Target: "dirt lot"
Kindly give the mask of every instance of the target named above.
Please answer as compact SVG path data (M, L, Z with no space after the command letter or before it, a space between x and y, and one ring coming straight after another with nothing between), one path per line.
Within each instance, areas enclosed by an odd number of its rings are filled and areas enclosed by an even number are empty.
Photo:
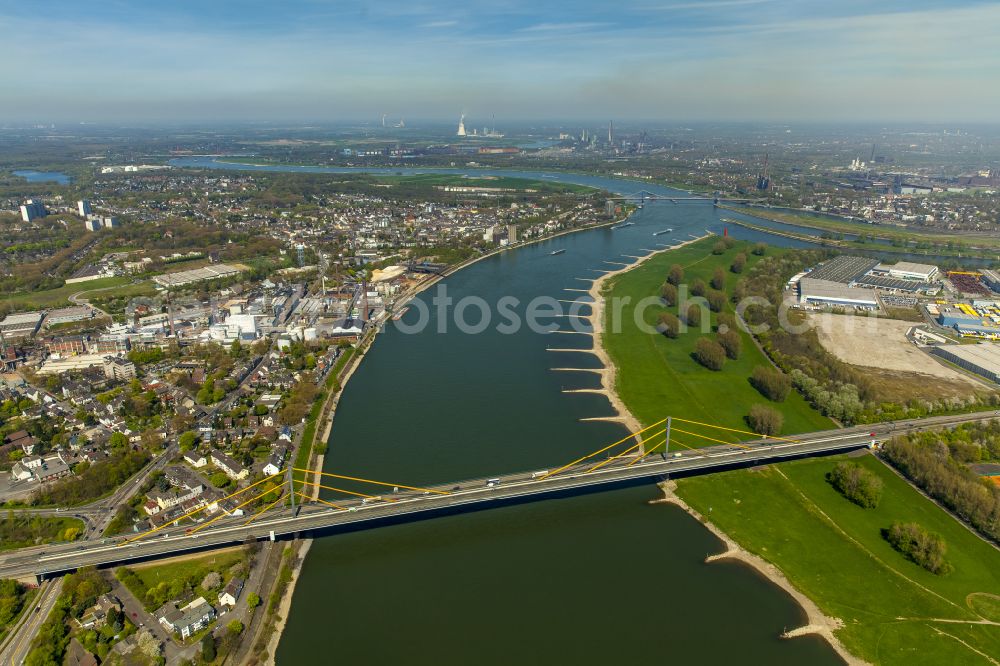
M886 374L907 373L934 377L936 381L946 383L963 383L969 388L984 388L982 383L956 370L939 363L928 354L918 349L906 339L905 334L914 323L905 321L872 317L859 317L826 313L814 313L809 315L809 321L816 328L821 344L829 351L843 361L853 365L891 371Z

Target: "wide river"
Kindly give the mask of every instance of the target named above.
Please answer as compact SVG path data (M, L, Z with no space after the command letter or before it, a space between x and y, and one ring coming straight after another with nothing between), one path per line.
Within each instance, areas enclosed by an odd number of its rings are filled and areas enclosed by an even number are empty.
M780 632L804 623L804 614L785 593L740 563L704 563L705 556L722 550L722 544L690 516L672 505L647 505L659 492L652 486L536 503L317 539L308 554L277 655L278 664L627 664L650 663L841 664L828 644L814 637L780 640ZM443 333L432 301L437 286L419 297L428 307L430 324L418 333L406 333L389 324L343 392L333 427L325 463L326 471L415 485L557 466L625 435L620 424L580 420L613 413L604 396L562 390L597 386L597 375L551 371L555 367L595 367L596 359L588 354L552 352L546 348L589 348L588 336L530 332L498 333L495 323L479 334L461 333L449 313ZM648 203L632 217L635 226L579 232L484 259L439 283L454 300L477 295L491 304L508 295L524 303L538 296L572 300L601 272L644 251L722 228L718 212L709 203ZM570 174L474 170L474 174L495 173L576 183L627 193L643 190L682 197L678 191L630 181ZM281 167L234 167L205 157L173 160L174 166L287 170ZM350 169L288 168L292 171L344 173ZM734 237L757 238L751 231L731 227ZM401 323L412 324L421 314L412 307ZM425 173L429 170L387 169L387 173ZM478 322L478 309L469 308L466 321ZM545 320L569 328L566 319Z

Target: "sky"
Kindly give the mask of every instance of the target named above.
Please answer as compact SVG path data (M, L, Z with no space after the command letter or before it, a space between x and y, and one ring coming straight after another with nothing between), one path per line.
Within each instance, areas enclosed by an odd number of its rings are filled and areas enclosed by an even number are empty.
M510 0L431 2L424 0L165 0L0 0L0 34L4 34L0 73L0 121L65 122L249 121L336 122L390 118L449 120L465 112L475 125L495 114L499 120L688 120L806 122L997 122L1000 111L1000 1L844 0L580 0L569 2Z

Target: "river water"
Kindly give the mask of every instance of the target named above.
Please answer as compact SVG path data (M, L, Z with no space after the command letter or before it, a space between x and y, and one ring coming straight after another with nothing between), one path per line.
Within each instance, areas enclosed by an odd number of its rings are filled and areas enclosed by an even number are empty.
M306 560L277 656L279 665L339 662L345 664L574 664L697 663L838 664L840 658L818 637L779 640L781 631L804 623L804 614L785 593L745 566L724 562L704 565L706 555L722 550L722 544L689 515L671 505L647 505L659 492L651 486L472 513L316 540ZM597 386L596 374L553 372L553 367L596 367L597 359L585 353L548 352L548 348L589 348L588 336L533 332L527 328L501 334L494 324L477 335L460 332L450 316L440 317L431 300L440 286L418 297L427 306L429 324L421 333L405 333L390 323L344 390L331 433L326 471L415 485L557 466L626 434L620 424L579 420L613 413L604 396L562 390ZM648 203L632 217L635 226L579 232L482 260L439 283L455 301L473 294L494 305L500 297L577 299L593 278L643 251L723 228L712 204ZM628 193L642 190L679 196L676 191L641 183L580 175L501 172L510 175L567 181ZM177 166L224 166L206 157L172 161ZM400 323L413 324L422 314L412 306ZM729 232L736 237L765 238L735 226ZM301 168L292 171L348 171L343 169ZM470 310L465 321L478 322L478 310ZM567 319L546 319L565 329Z

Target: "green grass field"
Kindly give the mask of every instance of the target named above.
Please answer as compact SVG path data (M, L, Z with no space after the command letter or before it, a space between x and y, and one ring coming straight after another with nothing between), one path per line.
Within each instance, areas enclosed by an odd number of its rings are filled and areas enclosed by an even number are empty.
M130 296L150 295L156 292L152 282L147 280L132 285L134 278L124 277L107 277L79 283L67 284L55 289L33 292L18 292L4 296L2 302L7 302L16 310L32 310L65 306L70 304L69 297L80 292L83 298L111 295Z
M750 551L777 565L797 588L814 600L826 614L842 619L846 625L836 633L851 652L874 664L996 664L983 656L1000 657L1000 552L977 537L869 455L858 460L885 482L882 501L876 509L863 509L845 499L825 481L825 475L844 456L791 462L755 470L742 470L680 480L678 495ZM953 573L937 577L905 559L882 538L880 531L895 521L913 521L943 536L948 546L947 560L955 567Z
M726 287L731 289L739 277L728 270L736 253L747 252L748 260L744 275L760 258L749 253L750 244L738 242L721 256L710 253L719 237L711 237L681 248L656 255L637 268L612 279L604 290L607 305L603 342L617 369L616 386L618 394L635 416L645 425L653 424L668 415L739 429L747 429L744 417L754 403L767 404L784 414L783 433L799 433L832 428L833 423L811 408L799 394L793 391L783 403L771 403L750 385L749 378L756 365L769 366L769 361L755 345L749 335L742 332L742 356L736 360L728 360L721 371L709 370L690 357L697 339L703 335L700 331L690 330L675 339L642 331L634 322L636 302L651 296L656 298L672 264L681 264L685 269L685 283L699 278L709 283L715 268L721 266L727 271ZM631 303L622 309L621 332L612 332L613 298L631 297ZM661 312L678 310L661 304L645 310L643 320L652 326ZM721 440L737 441L747 436L702 430ZM713 444L677 433L678 441L693 445ZM714 327L717 316L713 313L710 319ZM677 424L680 429L689 430L688 426ZM732 304L727 304L727 310L732 312ZM780 250L769 248L772 253Z

